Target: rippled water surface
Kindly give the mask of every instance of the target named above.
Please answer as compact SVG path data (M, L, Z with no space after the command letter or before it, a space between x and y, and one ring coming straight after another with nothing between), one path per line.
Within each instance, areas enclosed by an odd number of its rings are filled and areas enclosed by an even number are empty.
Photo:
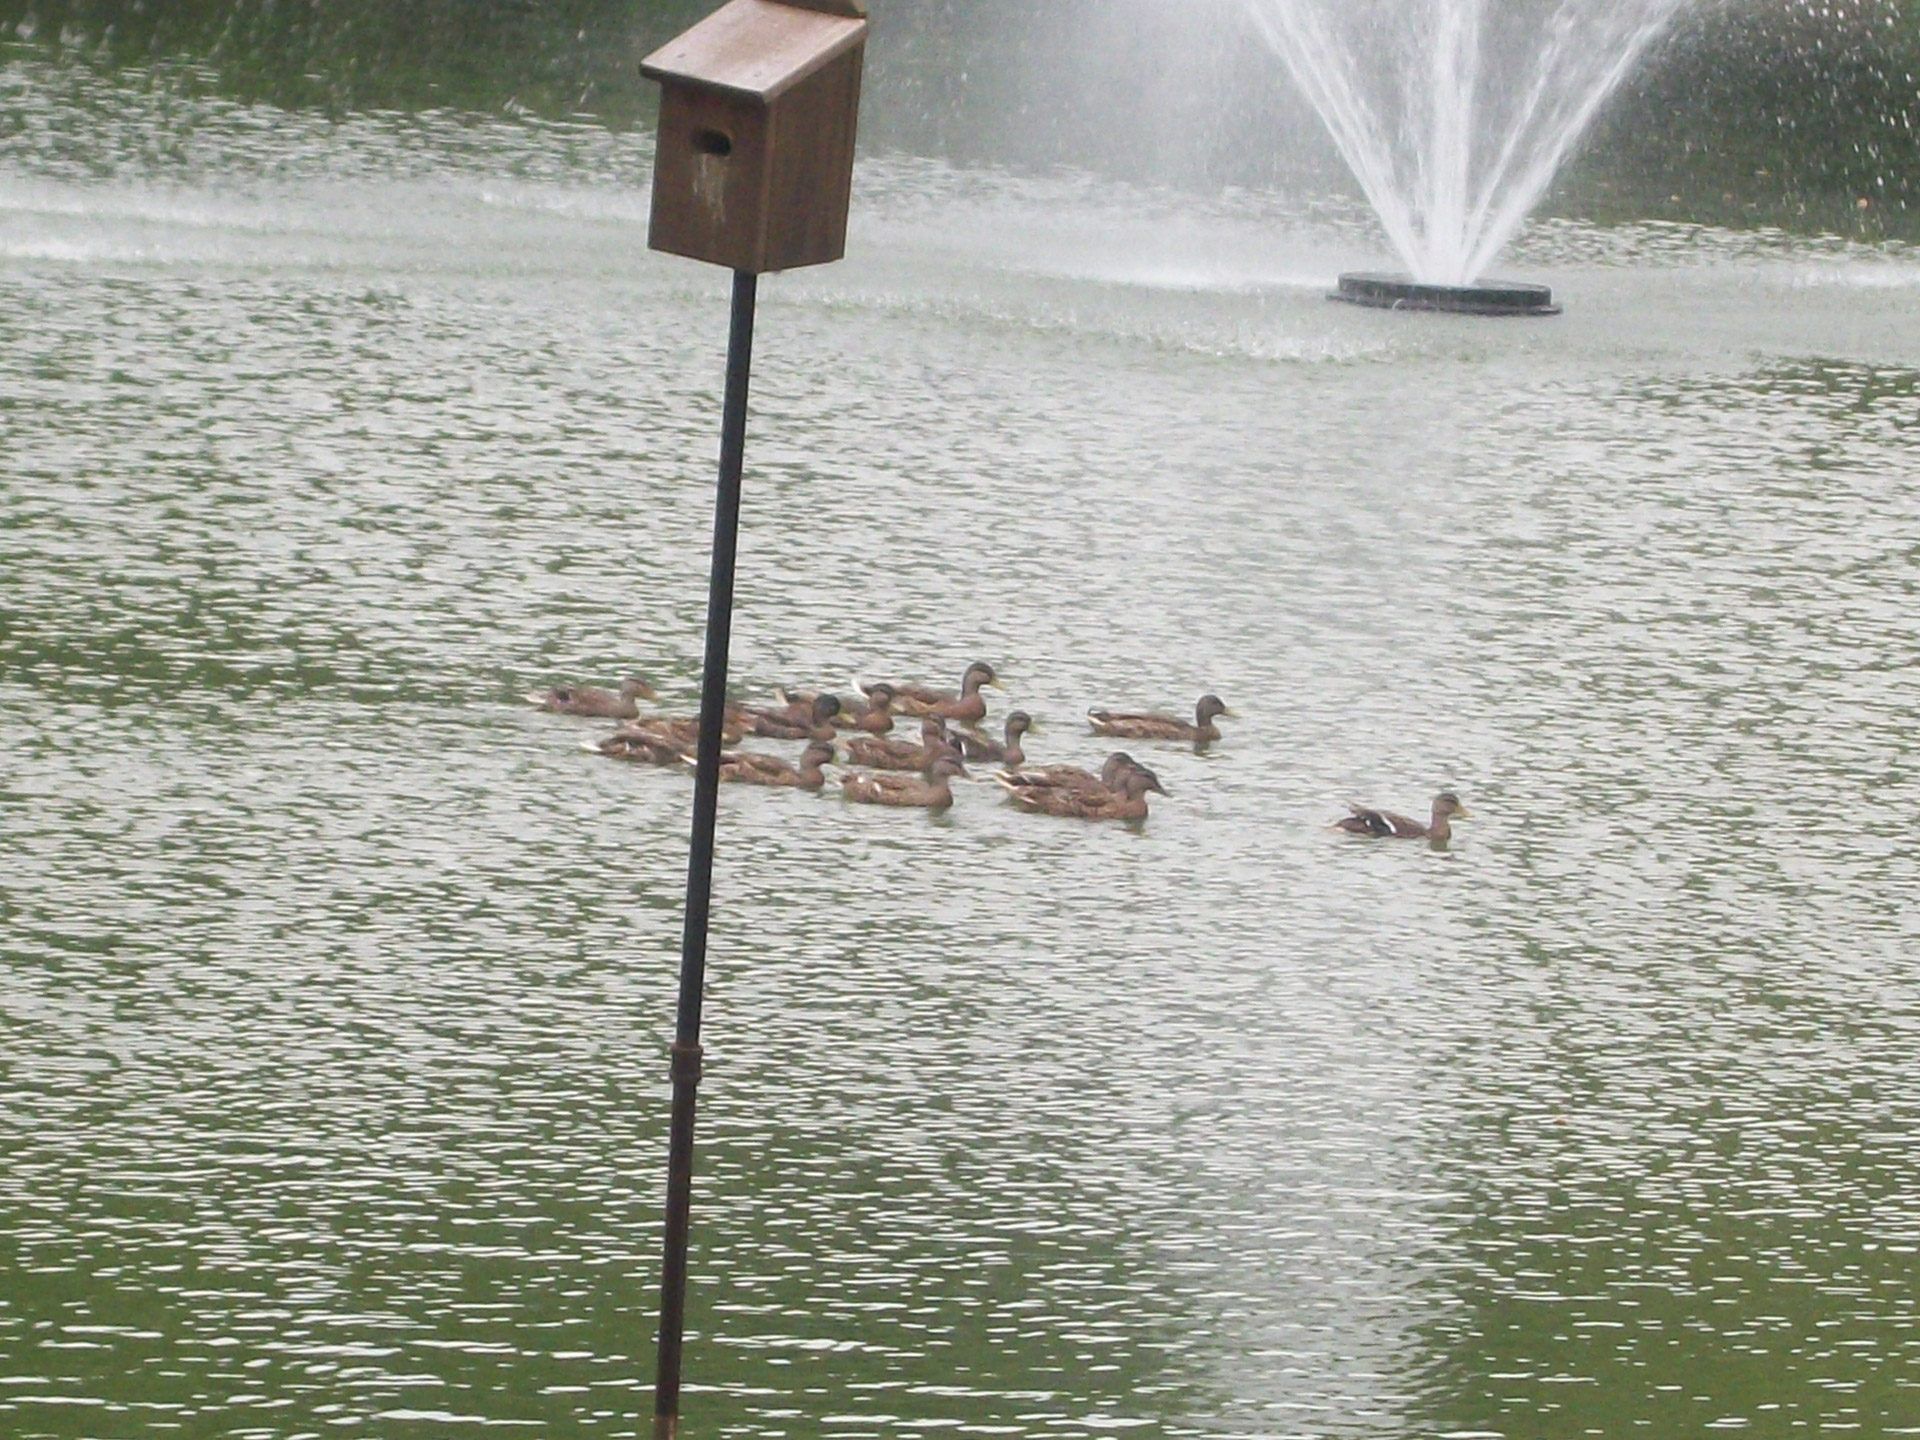
M1170 794L1139 833L1016 815L977 782L941 820L784 792L726 795L698 1183L687 1412L693 1434L1431 1436L1920 1434L1920 1044L1915 665L1920 655L1920 256L1759 234L1536 227L1512 263L1563 292L1564 319L1508 325L1352 311L1320 298L1338 269L1380 259L1352 214L1245 195L1210 201L876 159L865 165L847 263L765 282L734 668L744 690L886 672L943 680L985 657L1043 726L1035 758L1098 761L1084 707L1222 694L1239 714L1211 754L1149 749ZM684 712L697 689L726 277L644 251L645 140L443 116L322 119L192 99L163 82L106 86L13 61L0 70L0 1425L17 1437L633 1434L647 1431L668 1036L690 787L581 752L598 726L527 709L530 687L643 672ZM1357 841L1324 828L1350 798L1415 810L1450 785L1474 810L1449 851Z

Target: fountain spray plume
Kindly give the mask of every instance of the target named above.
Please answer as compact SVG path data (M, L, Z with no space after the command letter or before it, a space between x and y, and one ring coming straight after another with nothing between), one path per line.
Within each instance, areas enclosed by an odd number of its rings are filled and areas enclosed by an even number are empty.
M1317 112L1408 268L1422 282L1460 287L1477 281L1526 218L1603 104L1690 0L1239 0Z

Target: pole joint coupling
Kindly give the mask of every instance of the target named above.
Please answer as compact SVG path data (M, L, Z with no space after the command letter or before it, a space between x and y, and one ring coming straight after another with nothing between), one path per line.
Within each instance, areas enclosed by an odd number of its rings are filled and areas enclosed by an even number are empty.
M698 1043L686 1044L675 1042L671 1047L670 1074L674 1083L697 1086L702 1078L703 1049Z

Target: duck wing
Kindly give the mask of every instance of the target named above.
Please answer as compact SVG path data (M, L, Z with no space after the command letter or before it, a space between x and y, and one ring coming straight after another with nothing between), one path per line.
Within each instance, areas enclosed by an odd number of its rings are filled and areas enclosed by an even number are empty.
M903 771L918 771L926 768L929 762L928 750L923 744L900 741L892 741L863 736L850 739L847 744L850 763L878 770Z
M682 747L674 742L650 735L630 732L620 732L611 737L583 746L608 758L631 762L665 767L678 764L685 758Z
M1352 833L1369 835L1381 838L1420 838L1428 833L1428 825L1391 811L1349 804L1350 816L1336 823L1336 827Z
M1096 796L1111 794L1100 777L1076 766L1053 765L1038 768L999 772L993 778L1011 793L1061 790Z
M1006 745L989 737L962 730L951 732L951 743L961 752L964 759L971 761L994 762L1002 760L1008 751Z
M928 784L915 776L891 774L868 774L864 775L847 775L842 778L843 793L852 802L906 808L928 808L938 803L945 788ZM950 801L950 792L946 792L946 798Z
M544 693L526 696L529 702L547 711L596 718L631 718L638 713L634 700L591 686L556 687Z
M1179 738L1192 732L1193 726L1168 714L1145 712L1117 712L1095 709L1088 712L1088 720L1094 733L1119 738Z
M777 757L753 753L736 751L722 753L721 762L723 770L752 771L762 775L779 776L794 773L794 767Z

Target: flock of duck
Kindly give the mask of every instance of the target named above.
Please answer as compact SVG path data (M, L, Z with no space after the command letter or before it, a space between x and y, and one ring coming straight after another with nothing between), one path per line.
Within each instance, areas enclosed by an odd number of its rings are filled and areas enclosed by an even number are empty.
M968 775L968 763L997 765L992 777L1021 811L1058 817L1138 823L1147 819L1149 793L1167 794L1155 772L1121 750L1110 754L1098 773L1070 765L1029 766L1023 742L1038 729L1026 710L1008 713L998 739L979 728L988 716L984 688L1001 688L993 666L977 661L967 668L956 691L890 681L853 683L858 696L780 688L775 705L728 704L722 742L733 747L749 736L805 744L794 764L772 754L730 749L721 754L721 779L726 782L822 791L844 748L847 770L838 780L844 796L854 803L943 811L954 803L951 781ZM699 719L642 714L639 702L659 700L649 683L634 677L616 691L570 685L527 696L530 703L550 712L614 720L619 728L584 747L611 759L663 767L691 767L698 744ZM1092 709L1086 715L1093 735L1120 739L1188 744L1201 751L1222 737L1216 721L1233 715L1216 694L1200 696L1191 721L1157 712ZM1357 804L1334 828L1369 837L1448 841L1451 821L1468 815L1454 794L1437 796L1428 822ZM897 721L918 718L919 740L895 737Z

